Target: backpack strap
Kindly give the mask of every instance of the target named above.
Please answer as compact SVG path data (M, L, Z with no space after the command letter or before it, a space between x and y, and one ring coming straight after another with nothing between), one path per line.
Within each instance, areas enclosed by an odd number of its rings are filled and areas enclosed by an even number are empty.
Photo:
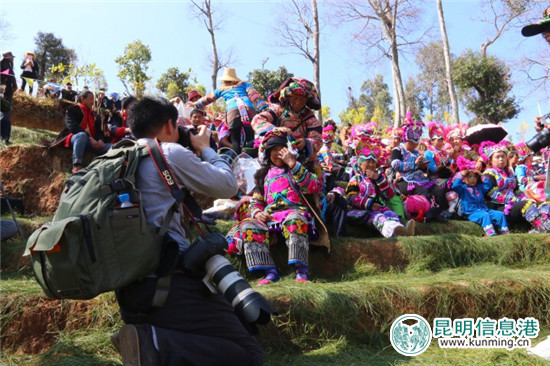
M170 169L167 163L161 148L159 139L155 139L153 143L147 142L147 148L161 178L169 190L172 196L176 199L176 203L170 209L167 216L164 221L160 233L166 232L173 214L178 205L181 204L188 214L191 220L196 226L201 236L205 237L198 224L202 215L202 211L199 206L189 192L184 186L180 188L173 178L173 174ZM166 300L170 289L171 273L168 273L167 275L159 277L152 302L153 307L162 307Z

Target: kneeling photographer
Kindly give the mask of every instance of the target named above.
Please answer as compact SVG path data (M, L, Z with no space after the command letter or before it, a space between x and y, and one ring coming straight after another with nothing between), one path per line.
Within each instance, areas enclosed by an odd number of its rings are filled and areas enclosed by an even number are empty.
M171 275L169 284L162 284L169 289L163 307L150 306L155 295L155 288L151 289L151 283L157 281L156 274L135 282L116 292L121 314L125 324L118 334L112 337L114 343L121 353L124 365L258 365L263 363L263 353L256 339L251 335L225 296L229 296L220 284L220 291L216 294L211 293L198 275L191 273L180 267ZM230 198L237 193L238 187L229 165L209 147L209 134L206 126L199 126L197 134L189 134L191 146L200 157L178 143L179 134L176 122L178 114L176 108L165 99L146 97L132 106L128 122L139 144L154 144L155 137L162 141L160 145L173 180L179 186L191 191L219 198ZM145 157L140 163L135 186L141 191L143 206L148 222L160 228L176 200L161 177L154 162L150 157ZM172 242L178 243L181 261L201 243L190 244L185 237L185 230L182 224L182 206L169 219L167 234ZM202 259L215 258L225 267L224 258L211 253Z

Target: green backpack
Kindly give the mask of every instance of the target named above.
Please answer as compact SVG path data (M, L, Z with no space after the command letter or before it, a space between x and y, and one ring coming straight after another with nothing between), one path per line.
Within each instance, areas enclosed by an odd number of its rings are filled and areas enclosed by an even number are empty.
M121 288L136 280L143 278L155 271L159 265L161 254L163 235L167 228L174 210L170 210L163 226L160 230L148 224L141 203L141 194L135 187L135 179L140 160L150 154L146 146L139 146L135 141L123 140L115 145L105 154L96 158L86 167L68 179L62 193L57 211L52 222L44 225L33 233L28 240L25 255L30 255L30 259L36 278L48 297L59 299L91 299L99 294ZM127 192L134 207L121 208L118 196Z

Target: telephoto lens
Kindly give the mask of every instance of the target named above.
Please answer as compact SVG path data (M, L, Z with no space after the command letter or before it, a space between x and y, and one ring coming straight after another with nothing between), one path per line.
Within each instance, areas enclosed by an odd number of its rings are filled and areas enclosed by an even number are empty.
M207 273L204 279L205 283L209 282L214 283L224 296L231 304L237 314L250 324L255 325L266 325L271 319L271 314L277 314L271 304L260 294L251 288L248 283L231 264L226 258L220 255L215 255L206 262L205 266Z
M533 153L536 154L543 148L550 146L550 129L546 128L545 128L537 134L531 139L527 142L526 143L526 144Z

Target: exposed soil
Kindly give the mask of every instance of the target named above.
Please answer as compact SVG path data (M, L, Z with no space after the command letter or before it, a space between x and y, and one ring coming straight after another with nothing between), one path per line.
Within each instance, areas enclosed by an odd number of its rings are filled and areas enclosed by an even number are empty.
M31 98L25 95L17 94L13 97L12 114L12 125L30 128L44 129L57 132L61 131L64 127L63 116L63 108L66 107L66 103L61 104L61 101L49 99L41 99Z
M66 178L66 174L71 164L70 151L62 148L50 148L35 146L12 146L2 152L0 159L0 178L9 197L23 199L26 215L50 216L54 214L58 204L60 195Z
M90 324L91 318L86 316L91 304L83 301L60 301L34 297L24 299L7 296L2 300L1 316L2 320L2 333L1 338L3 351L27 354L39 354L49 349L56 341L57 334L62 330L67 329L85 328Z

